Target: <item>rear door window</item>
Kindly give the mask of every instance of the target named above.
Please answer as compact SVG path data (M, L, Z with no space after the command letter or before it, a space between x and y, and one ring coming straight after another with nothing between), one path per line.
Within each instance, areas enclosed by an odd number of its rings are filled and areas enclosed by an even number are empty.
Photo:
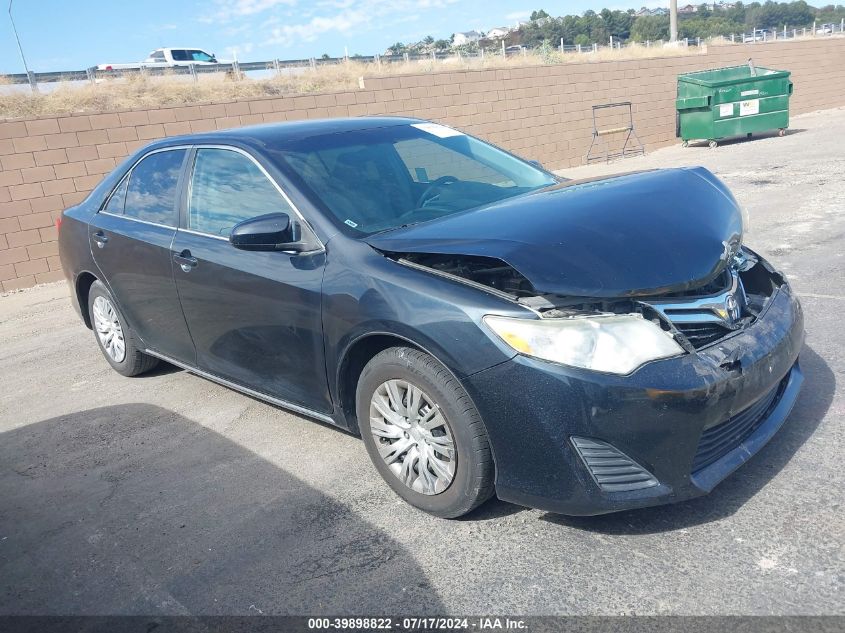
M168 226L175 226L177 193L179 177L186 152L185 148L157 152L149 155L140 161L132 170L129 177L124 208L124 215L140 220Z
M187 225L189 229L218 236L227 237L235 225L244 220L271 213L283 212L292 215L293 210L277 188L251 159L236 151L212 148L199 148L196 153L189 196Z
M191 59L189 55L188 51L179 49L174 49L171 51L171 55L174 61L188 61Z

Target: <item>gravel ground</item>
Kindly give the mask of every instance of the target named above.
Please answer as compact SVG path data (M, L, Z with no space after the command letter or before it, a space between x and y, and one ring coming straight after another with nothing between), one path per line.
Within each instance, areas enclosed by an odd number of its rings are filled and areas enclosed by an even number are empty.
M845 254L845 109L795 117L790 135L728 144L717 149L672 147L639 159L566 171L573 177L651 167L703 164L726 180L750 214L752 226L746 242L785 269L803 300L806 312L805 388L788 423L766 448L707 497L677 505L593 518L567 518L493 501L459 522L438 520L408 508L378 479L359 440L170 367L130 380L112 372L71 309L65 284L54 284L0 298L0 614L376 614L380 613L651 614L845 614L843 419L844 328Z

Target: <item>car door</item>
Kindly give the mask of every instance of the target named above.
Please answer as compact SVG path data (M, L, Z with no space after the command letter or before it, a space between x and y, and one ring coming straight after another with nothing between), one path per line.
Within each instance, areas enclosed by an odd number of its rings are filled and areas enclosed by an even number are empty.
M171 261L170 249L178 222L179 193L184 165L188 155L188 147L154 150L136 163L115 188L90 224L90 244L95 261L125 317L147 347L180 361L194 364L195 353L176 292Z
M238 250L227 241L232 227L240 221L273 212L283 212L301 221L303 232L310 230L284 193L255 159L240 149L219 147L197 147L191 156L190 180L184 196L181 222L172 247L176 283L182 307L197 353L197 366L203 371L287 402L325 413L331 411L324 359L321 314L321 286L326 253L322 249L309 253L265 252Z

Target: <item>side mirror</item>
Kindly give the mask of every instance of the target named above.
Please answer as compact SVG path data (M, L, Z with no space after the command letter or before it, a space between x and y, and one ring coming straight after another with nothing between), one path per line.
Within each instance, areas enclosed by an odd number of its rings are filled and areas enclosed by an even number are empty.
M293 251L298 252L306 249L300 241L301 237L301 231L299 223L291 220L287 213L271 213L246 220L234 226L229 237L229 241L234 247L242 250L259 251Z

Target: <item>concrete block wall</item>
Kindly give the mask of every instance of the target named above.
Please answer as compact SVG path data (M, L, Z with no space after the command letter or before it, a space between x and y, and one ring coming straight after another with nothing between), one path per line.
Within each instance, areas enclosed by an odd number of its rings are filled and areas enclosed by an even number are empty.
M592 137L591 105L632 100L636 132L649 151L676 142L674 98L678 73L742 64L751 56L757 66L791 70L795 91L790 105L793 114L845 105L845 38L827 38L818 40L737 46L711 47L704 55L468 71L442 72L367 79L365 89L343 92L279 97L145 110L56 116L0 121L0 287L9 291L63 278L57 251L55 220L64 208L77 204L120 160L140 146L161 137L261 123L311 118L393 114L436 120L492 142L555 170L583 163Z

